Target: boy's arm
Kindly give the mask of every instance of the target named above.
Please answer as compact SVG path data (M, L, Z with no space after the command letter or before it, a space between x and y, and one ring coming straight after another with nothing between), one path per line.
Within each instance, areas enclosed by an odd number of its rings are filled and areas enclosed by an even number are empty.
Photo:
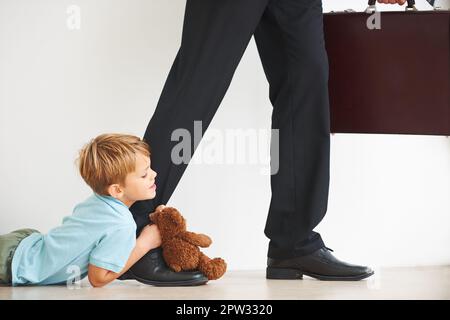
M129 257L124 268L118 273L113 272L96 266L92 264L89 264L88 271L88 277L89 281L93 287L101 287L111 282L119 277L144 256L148 251L161 245L161 239L158 228L155 224L145 226L136 241L136 244Z

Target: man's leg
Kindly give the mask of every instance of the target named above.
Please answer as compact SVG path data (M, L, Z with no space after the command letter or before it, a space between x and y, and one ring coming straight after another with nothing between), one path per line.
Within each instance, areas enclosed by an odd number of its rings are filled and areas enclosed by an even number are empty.
M321 0L274 0L269 2L255 34L256 42L270 86L270 98L273 105L272 128L279 129L280 151L279 172L271 177L272 197L265 232L270 239L266 273L267 279L301 279L304 274L322 280L361 280L375 273L370 268L340 261L330 253L331 249L325 247L320 235L313 230L323 218L327 209L329 183L330 127L328 85L328 59L325 47L323 29L323 16Z
M279 172L271 176L272 197L265 232L270 239L268 256L274 258L285 258L306 255L324 246L320 235L312 231L325 215L327 208L329 181L330 134L328 88L328 59L324 44L321 0L278 0L270 2L255 33L255 39L270 87L270 99L273 105L272 128L279 129Z
M171 158L172 148L179 142L171 140L171 135L174 130L182 128L189 131L193 141L194 133L194 121L202 121L203 130L207 129L228 88L236 68L261 17L267 4L268 0L187 0L183 29L181 45L167 79L156 109L144 135L144 140L149 143L151 150L151 166L158 174L156 180L157 187L156 196L153 200L141 201L136 202L130 209L136 221L138 228L138 233L148 222L148 214L154 211L157 205L167 203L187 167L186 163L174 164ZM196 146L192 140L191 156L194 152Z

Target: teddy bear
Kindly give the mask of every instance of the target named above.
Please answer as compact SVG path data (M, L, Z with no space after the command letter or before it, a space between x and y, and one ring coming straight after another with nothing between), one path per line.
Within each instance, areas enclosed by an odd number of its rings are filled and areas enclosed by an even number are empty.
M212 242L211 238L207 235L186 231L186 220L176 208L171 207L159 206L155 211L149 215L151 221L157 225L161 236L161 244L164 260L169 267L176 272L185 271L199 270L210 280L215 280L219 278L226 272L227 264L222 258L210 258L200 251L199 247L206 248L210 246Z

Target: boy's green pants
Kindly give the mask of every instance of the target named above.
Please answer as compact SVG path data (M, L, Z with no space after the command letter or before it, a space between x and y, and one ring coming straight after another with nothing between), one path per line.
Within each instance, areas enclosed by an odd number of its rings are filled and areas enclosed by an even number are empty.
M32 229L20 229L4 235L0 235L0 284L11 284L12 280L11 266L13 257L16 249L22 240L34 233L39 231Z

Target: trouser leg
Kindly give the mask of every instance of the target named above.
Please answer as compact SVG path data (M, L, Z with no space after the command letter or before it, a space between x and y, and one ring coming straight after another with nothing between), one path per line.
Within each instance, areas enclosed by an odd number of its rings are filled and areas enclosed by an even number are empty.
M271 184L272 196L265 231L266 236L270 239L268 256L272 258L286 258L305 255L314 251L324 245L320 235L313 230L323 218L327 209L329 181L330 133L328 86L328 59L324 44L322 0L276 0L269 3L255 32L256 43L270 87L270 99L273 106L272 121L272 128L279 130L279 172L271 176Z
M150 144L152 169L157 172L156 182L157 186L156 197L151 200L137 201L130 209L137 224L138 233L148 222L148 214L154 210L157 205L167 203L187 167L187 163L175 164L171 158L172 148L180 142L171 140L171 136L175 129L187 129L194 141L194 121L202 121L203 132L207 129L230 84L236 68L242 56L267 4L268 0L187 0L183 28L181 45L171 68L155 111L145 132L144 140ZM192 140L192 147L189 153L193 155L196 146Z

